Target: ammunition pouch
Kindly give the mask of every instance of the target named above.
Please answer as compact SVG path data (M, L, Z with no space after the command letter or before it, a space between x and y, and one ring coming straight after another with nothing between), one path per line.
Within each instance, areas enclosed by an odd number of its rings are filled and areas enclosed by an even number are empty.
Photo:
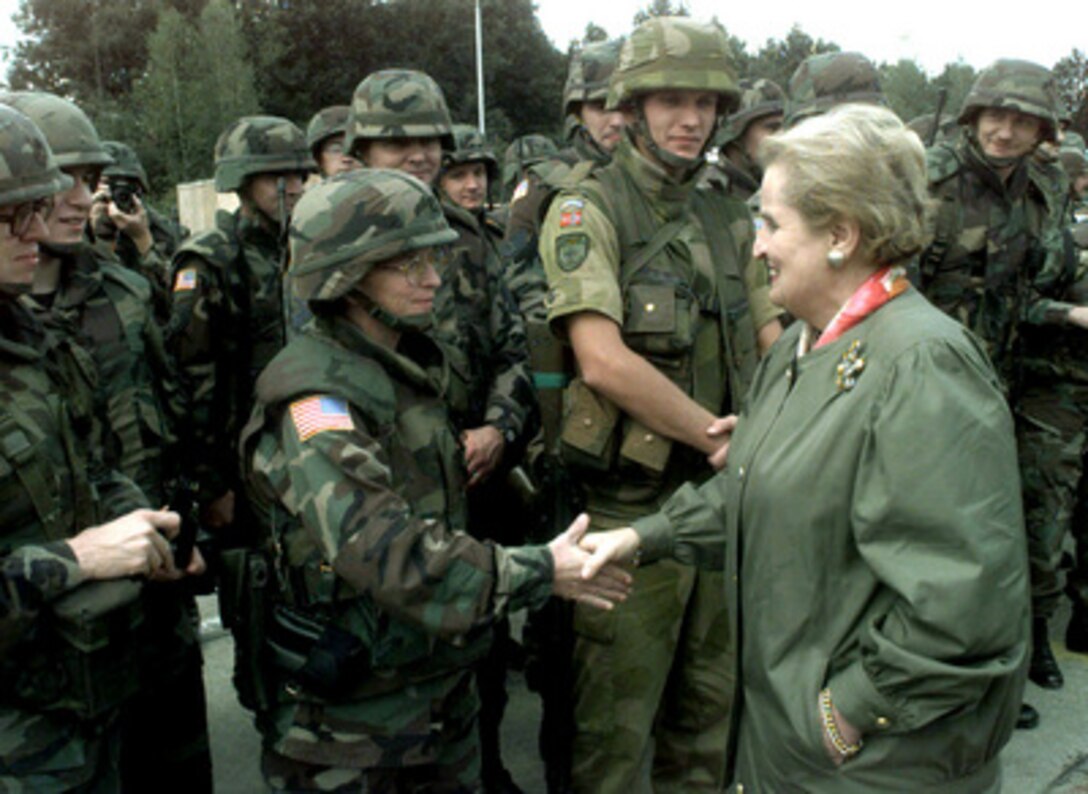
M32 711L68 711L85 721L91 721L114 710L139 690L139 631L145 620L141 595L143 583L133 579L88 582L62 596L51 605L51 613L40 616L32 639L10 656L3 672L4 700Z
M283 604L274 607L266 641L270 661L289 680L288 689L293 684L322 699L334 699L349 693L365 680L369 667L369 651L360 639L327 620Z

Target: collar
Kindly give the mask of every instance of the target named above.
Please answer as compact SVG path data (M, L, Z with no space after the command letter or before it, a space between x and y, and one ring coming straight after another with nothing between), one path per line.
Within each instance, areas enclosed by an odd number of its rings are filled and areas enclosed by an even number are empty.
M697 182L702 166L679 180L672 176L663 165L647 157L638 150L630 133L622 139L612 159L634 180L641 193L656 204L663 205L667 214L672 214L669 210L678 211L687 202Z

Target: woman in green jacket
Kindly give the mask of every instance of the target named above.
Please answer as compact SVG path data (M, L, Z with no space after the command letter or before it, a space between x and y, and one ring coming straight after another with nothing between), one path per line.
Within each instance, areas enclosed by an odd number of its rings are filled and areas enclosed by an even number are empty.
M772 297L798 319L761 364L736 424L725 469L699 490L685 485L661 511L626 528L585 538L597 561L670 556L726 568L727 595L738 646L734 722L729 745L730 775L737 792L998 791L1000 784L999 752L1013 731L1023 686L1028 632L1028 597L1024 535L1012 422L995 373L975 337L935 309L907 284L901 266L923 247L926 204L924 156L919 140L885 109L853 105L810 120L764 144L761 224L754 250L769 264Z

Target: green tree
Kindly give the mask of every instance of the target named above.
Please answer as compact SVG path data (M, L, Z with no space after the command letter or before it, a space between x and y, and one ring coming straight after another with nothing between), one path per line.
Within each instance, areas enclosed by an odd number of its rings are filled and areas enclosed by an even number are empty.
M633 23L636 27L651 18L663 16L691 16L684 0L678 0L674 4L673 0L653 0L647 7L637 12L633 19Z
M602 27L591 21L586 26L582 39L582 43L586 44L590 43L606 41L609 39L608 32Z
M974 68L960 60L955 63L946 64L941 74L931 81L934 88L934 107L930 110L935 111L939 92L943 89L946 93L942 117L957 117L964 101L977 76L977 72Z
M1076 47L1071 53L1060 60L1054 65L1053 70L1061 96L1073 118L1073 128L1082 133L1088 128L1088 57Z
M936 100L938 91L930 82L928 77L914 60L902 59L893 65L883 64L879 67L882 89L889 105L905 122L923 114L935 112L937 104Z

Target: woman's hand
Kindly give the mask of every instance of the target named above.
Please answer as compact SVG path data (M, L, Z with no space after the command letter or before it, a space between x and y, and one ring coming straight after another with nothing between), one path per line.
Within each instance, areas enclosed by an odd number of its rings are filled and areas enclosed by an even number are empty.
M853 727L832 703L830 707L832 716L837 727L840 737L845 744L852 747L858 747L862 737L859 731ZM824 720L824 710L818 696L817 706L821 727L821 734L825 750L832 761L836 766L840 766L854 754L845 755L838 750L832 740Z
M157 579L179 578L182 574L175 567L168 539L176 536L180 526L180 515L168 510L138 509L108 523L84 530L68 541L83 572L89 579L112 579L135 575L150 575ZM203 560L195 553L188 570L193 569L195 562L203 567Z
M609 531L587 534L582 538L581 547L591 554L583 569L583 577L593 577L605 565L614 565L629 567L636 565L641 542L636 532L629 527Z
M579 544L585 540L590 518L584 513L577 517L568 529L547 544L553 556L554 572L553 591L556 595L604 609L610 609L627 598L631 584L631 575L619 565L601 560L590 567L590 553Z

